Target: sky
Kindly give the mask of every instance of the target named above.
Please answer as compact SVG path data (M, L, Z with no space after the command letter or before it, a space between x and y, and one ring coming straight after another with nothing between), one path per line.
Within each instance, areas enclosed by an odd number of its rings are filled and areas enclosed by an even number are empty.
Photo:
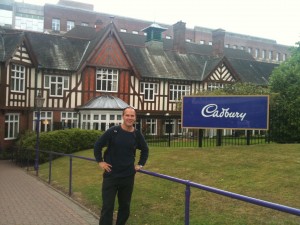
M181 1L167 0L97 0L75 0L73 1L86 2L94 5L94 11L109 14L116 16L121 16L153 22L160 24L165 24L172 25L180 21L185 22L187 28L193 28L197 26L213 29L221 28L228 32L236 33L275 40L280 44L294 46L296 42L300 41L300 15L299 11L300 5L300 0L204 0L185 0ZM59 0L17 0L15 1L42 5L46 3L56 4Z

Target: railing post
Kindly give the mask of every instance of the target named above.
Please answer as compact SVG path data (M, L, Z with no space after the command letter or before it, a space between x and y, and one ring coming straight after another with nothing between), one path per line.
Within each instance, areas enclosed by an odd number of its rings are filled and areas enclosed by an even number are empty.
M70 155L70 163L69 167L70 165L69 170L69 196L73 195L72 194L72 155Z
M189 220L190 204L190 198L191 192L190 194L190 189L189 180L186 184L185 197L185 225L189 225Z
M222 130L221 129L217 129L217 141L216 146L221 146L222 144Z
M52 173L52 159L53 155L52 157L52 151L49 156L49 172L48 183L50 184L51 183Z
M247 146L248 145L250 145L251 134L251 130L247 130L246 137Z
M199 129L198 136L198 147L202 147L203 145L203 129Z

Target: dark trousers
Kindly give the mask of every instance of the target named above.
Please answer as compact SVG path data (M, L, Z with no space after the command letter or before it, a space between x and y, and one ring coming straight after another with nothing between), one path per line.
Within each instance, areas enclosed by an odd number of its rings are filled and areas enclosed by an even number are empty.
M128 177L114 178L103 178L102 189L102 198L103 202L102 207L99 223L99 225L112 225L115 199L117 195L119 205L117 217L116 225L125 225L129 217L130 213L130 206L131 198L133 190L134 182L134 175Z

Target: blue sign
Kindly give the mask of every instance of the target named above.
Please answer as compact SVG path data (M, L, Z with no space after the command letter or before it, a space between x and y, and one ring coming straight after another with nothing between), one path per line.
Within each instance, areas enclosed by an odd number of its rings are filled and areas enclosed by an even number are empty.
M256 129L267 130L269 125L269 96L183 96L182 115L182 127L187 128L207 128L230 129Z

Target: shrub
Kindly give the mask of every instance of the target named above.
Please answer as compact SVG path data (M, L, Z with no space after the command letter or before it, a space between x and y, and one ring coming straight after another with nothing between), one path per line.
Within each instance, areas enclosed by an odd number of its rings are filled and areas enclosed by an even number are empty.
M55 130L57 131L44 132L40 133L40 142L39 149L45 151L50 151L68 154L87 149L93 148L94 144L97 139L103 132L96 130L85 130L74 128L75 129ZM31 131L20 136L17 142L17 147L23 151L29 150L29 157L32 161L34 159L35 153L34 149L36 148L36 133ZM43 162L47 161L48 154L40 154L40 161Z

